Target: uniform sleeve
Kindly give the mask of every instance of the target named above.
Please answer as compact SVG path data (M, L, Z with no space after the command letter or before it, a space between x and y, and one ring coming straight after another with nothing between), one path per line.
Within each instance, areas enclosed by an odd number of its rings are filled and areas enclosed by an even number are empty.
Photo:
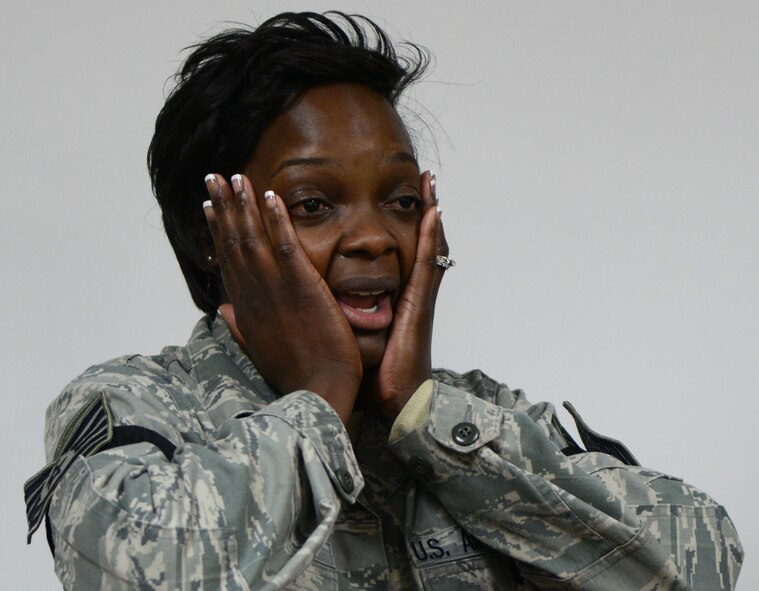
M564 456L557 445L551 404L505 408L441 382L432 381L421 387L395 422L390 438L390 448L412 468L424 462L426 486L465 530L492 548L516 560L524 577L540 590L626 591L653 590L729 591L733 590L742 559L742 548L725 510L708 496L687 485L654 472L627 467L603 453Z
M190 413L178 403L180 393L146 379L128 381L128 386L112 378L78 383L62 397L69 402L55 412L48 431L63 434L53 458L53 472L63 472L50 495L48 507L58 575L66 590L117 589L278 589L305 569L330 534L343 500L353 503L364 484L347 435L337 415L322 398L308 391L293 392L258 411L226 419L211 441L187 429ZM104 405L111 441L119 433L131 434L131 442L122 435L122 445L65 460L69 442L82 440L81 425L68 409L81 406L90 413L99 400ZM56 424L55 417L67 416L68 429Z

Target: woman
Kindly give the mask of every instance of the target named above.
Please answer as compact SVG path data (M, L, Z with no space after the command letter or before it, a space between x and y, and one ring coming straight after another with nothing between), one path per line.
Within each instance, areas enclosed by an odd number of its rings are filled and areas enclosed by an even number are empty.
M579 448L556 421L551 404L530 405L522 395L476 371L461 375L431 368L430 344L436 294L449 260L432 173L420 172L409 133L393 108L399 96L424 70L426 54L412 45L410 54L399 58L384 33L368 20L341 15L281 14L253 30L228 31L197 46L183 67L177 85L158 118L148 161L168 235L197 306L205 312L186 347L168 347L158 357L128 356L93 367L71 383L49 408L46 448L51 464L26 484L31 533L45 517L58 575L66 589L604 589L733 589L743 553L725 510L708 496L675 479L639 467L626 449L581 430L590 452Z

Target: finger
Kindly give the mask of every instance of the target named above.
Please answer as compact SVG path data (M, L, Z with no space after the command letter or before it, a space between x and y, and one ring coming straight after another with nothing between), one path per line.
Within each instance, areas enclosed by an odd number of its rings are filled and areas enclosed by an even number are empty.
M224 243L224 237L219 222L219 215L218 210L214 206L214 202L221 203L224 199L224 192L228 187L221 176L222 175L208 174L205 179L207 190L211 199L203 203L203 208L209 227L222 274L222 277L228 294L234 294L238 291L235 279L235 275L232 271L229 259L223 254L225 250ZM224 183L222 184L219 179Z
M439 201L437 197L437 189L436 176L434 170L429 170L422 174L422 181L421 190L423 205L423 213L425 213L431 208L439 208ZM437 254L447 256L448 252L448 248L443 229L442 224L438 231L437 250Z
M272 244L270 238L272 231L269 218L267 204L266 196L270 191L266 191L257 193L256 194L256 201L258 209L260 213L260 218L261 224L264 234L270 245Z
M440 254L439 247L439 235L442 228L442 224L441 220L442 210L436 206L429 209L422 221L417 249L414 271L419 267L419 272L429 271L423 275L431 277L442 277L441 269L436 263L436 257Z
M434 172L430 170L422 173L420 180L421 185L422 215L426 214L429 209L434 208L436 204L434 196Z
M210 174L205 178L212 205L218 229L217 255L221 263L239 269L244 266L239 248L239 236L237 218L237 210L232 189L223 177L217 174Z
M437 234L439 226L440 211L436 207L428 209L421 223L414 266L405 290L403 294L413 309L427 309L430 299L435 297L437 285L439 285L442 275L440 268L435 263L437 239Z
M434 206L439 208L439 201L437 197L437 185L435 172L432 169L427 172L426 184L423 179L422 190L422 197L424 202L430 207ZM436 255L448 256L449 252L449 248L446 240L443 226L440 220L438 230Z
M242 255L251 271L255 275L265 270L272 263L271 246L261 218L261 214L255 192L249 179L245 175L237 174L232 177L232 185L235 195L235 203L237 215L239 246Z
M441 219L442 211L438 206L435 206L434 229L430 231L429 239L423 246L424 252L420 253L420 260L425 261L428 263L421 268L430 269L430 272L426 276L425 284L423 288L427 298L428 312L430 316L430 322L434 320L435 306L437 296L445 271L445 270L438 265L436 260L438 255L447 256L448 252L447 244L445 240L443 226Z
M274 256L279 266L283 277L293 277L297 274L303 272L308 267L313 268L305 254L293 226L286 208L280 197L274 191L268 190L264 196L265 220L268 224L268 233Z
M449 256L449 246L445 234L444 225L440 219L437 234L437 245L436 254L444 256Z
M218 226L212 204L210 199L203 202L203 209L214 246L214 253L218 252ZM212 259L209 256L209 261Z

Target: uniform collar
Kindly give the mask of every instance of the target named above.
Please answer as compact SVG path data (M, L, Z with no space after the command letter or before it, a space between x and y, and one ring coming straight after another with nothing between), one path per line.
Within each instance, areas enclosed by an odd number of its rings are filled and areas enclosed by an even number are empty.
M278 393L267 384L253 364L235 340L221 314L203 316L196 325L187 346L191 367L191 373L200 386L200 396L214 423L218 426L229 417L259 410L279 397ZM355 454L365 478L366 484L359 498L363 504L371 507L385 501L411 475L404 465L387 447L388 429L373 415L364 412L357 441L353 445Z
M196 325L187 346L191 374L199 386L198 394L205 408L216 426L220 426L226 419L246 413L255 412L277 399L279 395L265 381L234 339L226 323L219 314L203 316Z
M399 488L404 482L410 478L410 473L402 462L387 447L389 431L376 417L369 413L364 414L358 441L354 446L355 454L365 480L365 486L358 500L366 507L375 507L381 504Z

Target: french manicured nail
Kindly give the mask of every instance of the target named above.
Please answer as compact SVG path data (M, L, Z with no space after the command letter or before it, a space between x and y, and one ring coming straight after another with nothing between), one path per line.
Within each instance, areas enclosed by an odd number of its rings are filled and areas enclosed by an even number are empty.
M236 174L231 177L232 186L235 193L242 193L242 177L240 174Z
M220 197L222 196L222 190L217 178L215 174L211 173L205 176L205 181L208 192L212 194L216 193L215 194Z
M204 210L208 208L212 208L212 204L211 200L207 200L202 203Z
M273 200L275 196L275 195L274 191L270 190L267 190L264 195L265 199L269 200Z

